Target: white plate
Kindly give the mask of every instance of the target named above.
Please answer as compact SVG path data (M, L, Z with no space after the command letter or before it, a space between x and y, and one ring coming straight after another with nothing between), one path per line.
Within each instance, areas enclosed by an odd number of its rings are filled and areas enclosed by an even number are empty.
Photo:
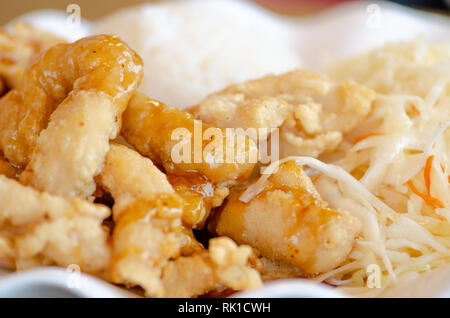
M68 298L75 297L89 297L116 298L129 297L134 295L113 285L89 275L70 272L62 268L52 267L42 267L20 272L12 273L4 271L0 271L0 299L5 297L12 298L20 297L29 298L43 297L48 298L64 297Z
M407 40L418 36L430 41L450 40L450 19L442 16L426 13L383 2L351 2L311 17L294 19L283 18L267 13L273 19L290 28L299 57L310 69L321 69L328 59L333 59L360 52L392 41ZM19 273L0 272L0 297L127 297L133 295L110 284L88 275L68 272L60 268L39 268ZM293 279L269 283L261 289L237 294L234 297L345 297L329 287L301 279ZM391 291L389 297L450 297L450 265L424 275L420 279L405 283ZM65 12L45 10L28 14L14 20L23 20L42 28L54 30L54 25L58 26L59 34L64 35L71 40L88 35L92 25L85 21L82 23L83 27L75 33L67 27ZM380 21L372 15L378 11Z

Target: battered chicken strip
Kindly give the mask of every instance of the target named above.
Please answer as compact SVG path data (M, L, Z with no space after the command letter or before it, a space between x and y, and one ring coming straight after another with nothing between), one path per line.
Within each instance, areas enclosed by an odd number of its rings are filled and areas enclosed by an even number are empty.
M110 99L106 95L88 91L82 91L75 95L71 95L51 114L49 126L41 133L31 160L24 171L20 176L20 181L26 185L30 185L39 190L68 197L80 196L86 198L90 196L95 190L94 176L101 171L105 156L109 148L109 140L114 138L118 134L117 112Z
M325 152L329 152L335 149L342 140L344 134L349 131L365 118L370 112L375 95L374 91L350 81L339 83L333 82L323 75L304 70L296 70L279 76L268 76L264 78L230 86L222 91L211 95L201 103L190 110L194 117L202 120L211 125L222 128L229 127L254 128L280 128L280 156L300 155L316 157Z
M113 216L115 223L113 235L113 257L110 269L110 277L113 282L130 286L138 285L144 288L148 296L164 297L164 290L161 280L161 271L164 265L168 263L170 259L175 258L185 253L190 253L203 247L196 241L192 234L192 230L183 226L181 218L183 210L183 203L181 199L175 192L165 176L152 162L135 151L124 146L116 144L112 144L105 161L105 167L97 178L100 185L112 195L115 201L113 208Z
M113 214L115 225L112 239L113 245L113 256L110 268L110 278L113 282L130 286L138 285L144 288L147 296L158 297L167 297L174 292L172 285L166 285L165 280L172 282L178 279L177 273L166 273L166 266L172 267L172 261L181 257L188 259L199 253L205 257L209 257L209 251L205 251L202 245L196 241L192 233L192 229L183 222L184 205L181 197L177 195L164 174L155 167L152 162L135 151L125 146L112 144L106 159L104 169L98 177L98 181L103 188L111 193L115 201L113 208ZM206 291L223 286L248 288L248 284L234 282L233 285L215 272L227 273L233 269L240 270L240 281L254 280L255 274L259 279L259 274L246 266L247 257L239 263L225 262L219 266L213 265L214 271L210 278L214 283L206 286ZM187 295L195 295L198 290L193 287L184 290ZM238 255L238 249L233 245L227 255ZM179 287L182 281L178 281L175 285Z
M171 262L164 268L163 277L163 284L166 292L165 297L191 297L201 295L212 290L221 290L228 288L235 290L245 290L260 287L262 282L258 272L254 269L250 268L247 263L252 253L252 249L248 246L242 246L238 247L231 239L224 237L214 238L209 241L209 251L200 251L188 257L181 257Z
M66 42L64 40L51 33L36 29L29 25L21 23L16 23L13 28L13 32L9 33L0 29L0 75L6 82L8 88L16 88L20 83L25 72L35 61L39 55L55 44Z
M121 115L134 91L142 79L142 62L135 52L129 48L115 36L97 35L82 39L70 44L58 44L46 51L26 72L20 84L0 99L0 147L6 159L15 165L23 167L29 163L41 132L47 128L51 113L59 106L64 106L57 117L62 118L64 113L73 114L67 108L81 103L85 103L94 95L98 95L96 102L100 100L102 105L109 105L108 109L116 124L107 131L119 131ZM51 157L47 163L50 168L56 165L70 166L68 162L57 157ZM77 117L79 129L83 127L85 118ZM59 149L60 153L69 150L74 153L78 149ZM96 113L83 114L89 117L96 118ZM35 169L30 166L29 172L32 176ZM71 137L60 135L62 141ZM93 139L86 136L87 142ZM68 181L77 182L69 178ZM89 108L94 103L89 103ZM108 136L103 136L106 141ZM53 172L59 169L48 171ZM82 144L77 147L82 148ZM89 186L85 187L90 190Z
M136 93L130 102L123 116L123 127L121 132L125 139L142 154L149 157L154 162L163 166L168 174L185 176L197 173L205 176L215 184L241 182L247 179L259 158L255 144L246 137L242 143L235 142L235 136L228 138L223 130L204 125L196 127L194 120L190 115L172 106L168 106L148 98L140 93ZM184 139L180 140L176 133L186 133L190 135ZM181 145L187 146L187 153L176 148ZM194 141L198 135L198 142ZM213 142L217 142L217 147L213 144ZM182 159L187 154L186 160ZM175 158L179 154L181 158Z
M111 193L115 201L114 208L119 211L139 198L146 195L161 194L172 194L174 191L171 185L167 180L166 176L153 164L151 160L141 155L137 152L123 145L117 143L111 142L109 151L106 156L104 166L101 172L96 178L99 184L107 191Z
M198 244L192 236L187 234L181 223L182 201L175 193L170 194L161 194L139 199L119 211L113 208L115 225L113 236L113 257L110 268L110 277L113 282L123 284L127 286L141 286L148 297L164 297L165 291L161 281L162 269L170 260L180 256L185 246L189 248L194 244ZM198 249L202 248L198 245Z
M87 201L77 198L66 199L39 192L4 176L0 176L0 258L5 258L5 250L10 254L6 256L16 269L22 269L44 265L52 265L67 266L71 264L76 264L85 272L99 274L107 269L110 259L110 251L107 243L108 233L102 226L102 221L109 216L110 210L104 206L93 204Z
M95 190L94 176L101 171L106 154L109 149L109 140L116 137L120 129L121 116L130 98L142 78L142 62L137 55L116 37L100 35L82 39L72 44L64 44L53 47L26 73L23 89L14 90L2 99L8 99L8 95L29 98L27 87L32 86L31 92L47 92L44 96L37 95L29 104L18 103L5 106L12 106L12 111L4 110L0 100L0 113L10 113L12 120L0 132L7 147L4 156L14 163L7 155L18 150L9 148L9 138L14 139L13 146L18 139L25 144L23 156L33 148L30 161L20 178L21 182L42 191L46 191L55 195L89 197ZM36 140L40 129L46 125L48 112L57 106L56 110L51 114L49 123ZM24 114L23 121L15 121ZM23 135L28 132L31 136ZM25 122L25 127L20 127ZM31 126L26 126L27 121ZM26 156L21 159L26 161ZM17 114L11 113L15 110Z
M310 179L302 169L292 162L286 162L280 166L277 172L270 176L262 192L247 203L240 202L239 198L243 191L242 189L233 189L222 211L216 215L216 232L220 235L228 236L237 242L243 244L248 244L255 248L264 256L274 260L283 261L296 266L309 274L315 274L328 271L336 267L344 261L351 250L361 227L359 220L346 212L340 212L330 209L317 192Z

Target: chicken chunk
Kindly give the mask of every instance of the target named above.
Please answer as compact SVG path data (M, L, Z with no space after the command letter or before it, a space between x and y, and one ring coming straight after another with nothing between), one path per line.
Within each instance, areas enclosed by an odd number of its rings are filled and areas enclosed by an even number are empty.
M181 196L177 194L168 181L166 177L152 162L135 151L123 145L112 144L106 159L105 166L97 179L99 183L103 188L111 193L115 201L113 208L113 214L115 225L112 239L113 245L113 255L110 270L110 278L113 282L133 286L137 285L143 287L147 296L166 297L175 291L168 290L164 279L169 280L179 287L180 283L177 276L166 273L163 280L163 271L180 257L190 258L199 253L208 257L209 253L193 236L191 224L183 221L183 215L186 211L186 207ZM220 270L229 271L237 264L231 264L220 267ZM191 287L184 291L190 295L196 294L196 288ZM209 279L215 281L217 274L211 271ZM207 286L206 290L220 286L216 283ZM178 181L172 181L180 187L185 187ZM133 167L133 172L129 171L129 166ZM206 182L206 187L213 187ZM248 275L255 275L251 270ZM243 280L252 278L244 276ZM248 287L242 283L242 288ZM245 274L243 269L241 274Z
M189 244L194 239L185 234L181 221L182 207L182 202L176 194L161 194L148 198L137 199L133 203L118 211L113 208L115 224L113 235L113 257L110 270L111 280L116 283L124 284L128 286L140 286L144 288L147 296L156 297L163 297L165 293L161 280L161 270L171 259L179 257L182 253L183 246Z
M163 277L163 282L167 297L190 297L200 295L212 290L219 290L227 288L238 290L255 288L261 286L262 282L258 272L254 269L247 266L248 261L252 253L252 249L248 246L238 246L228 238L222 237L209 240L209 251L201 251L188 257L181 257L170 263L164 268ZM180 286L179 282L184 282Z
M344 134L351 130L369 114L376 94L370 89L350 81L339 83L333 82L323 75L304 70L297 70L278 76L270 76L240 84L230 86L222 91L211 95L201 103L190 110L194 117L203 120L207 123L222 128L230 127L239 128L280 128L280 156L301 155L316 157L323 153L333 151L341 142Z
M58 109L52 113L50 122L47 128L41 132L30 162L19 178L23 184L32 186L41 191L45 191L57 195L74 197L79 196L87 198L95 191L94 176L100 172L107 152L109 148L109 139L114 138L118 131L117 114L113 107L109 97L93 92L82 91L76 95L70 95Z
M50 33L36 29L29 25L21 23L14 24L13 32L10 34L0 29L0 76L5 80L8 87L13 88L17 87L22 79L24 72L35 60L40 54L55 44L65 42L64 40Z
M222 211L216 215L216 232L220 235L225 235L242 244L248 244L257 249L264 256L274 260L283 261L296 266L309 274L321 273L335 268L345 260L352 248L361 226L360 221L346 212L340 212L330 209L315 189L310 179L303 170L294 163L288 162L281 165L277 172L270 176L264 189L248 203L241 202L239 198L243 191L242 189L234 189Z
M148 158L142 156L137 152L123 145L115 143L111 143L109 152L107 154L102 172L96 178L98 183L106 190L110 192L115 200L115 209L120 211L121 208L131 203L139 197L151 194L175 193L173 189L166 177Z
M137 152L122 145L112 144L106 157L105 166L97 179L100 185L112 195L115 201L113 208L113 217L115 224L112 241L113 245L113 256L110 268L110 274L112 282L134 286L139 285L145 289L147 295L162 297L165 293L160 279L162 267L172 258L179 257L183 252L191 252L202 247L194 238L191 229L183 227L181 219L183 208L183 203L181 199L175 192L164 174L153 164L151 160L142 156Z
M197 124L191 116L172 106L168 106L148 98L144 94L137 93L131 101L123 116L123 123L122 134L129 143L135 147L142 154L149 157L154 163L163 165L167 173L184 176L196 173L206 176L214 184L240 182L247 180L258 159L258 154L255 144L249 138L244 138L244 142L237 143L234 134L230 140L224 131L205 125ZM179 141L177 133L183 133L182 137L186 137ZM185 154L184 146L188 146ZM180 158L174 158L181 153ZM182 149L178 152L179 145Z
M107 242L108 233L102 226L102 222L110 213L108 208L77 198L66 199L39 192L4 176L0 176L0 223L1 227L0 240L0 257L9 255L9 262L13 258L14 268L21 269L44 265L52 265L67 266L75 263L85 272L99 274L107 269L110 259L110 250Z

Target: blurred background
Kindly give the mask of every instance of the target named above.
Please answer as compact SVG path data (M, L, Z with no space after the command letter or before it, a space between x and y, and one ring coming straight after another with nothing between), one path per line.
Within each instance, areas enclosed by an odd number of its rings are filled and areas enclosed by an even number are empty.
M98 0L94 1L90 0L17 0L13 1L7 0L0 0L0 24L4 24L13 18L27 12L39 9L55 9L64 10L69 4L74 3L78 4L82 10L82 16L87 19L94 20L106 15L120 8L151 2L161 2L164 0ZM306 15L311 14L350 0L251 0L254 2L275 12L285 15ZM450 14L449 8L450 0L400 0L396 1L389 1L428 11L436 12L448 15Z

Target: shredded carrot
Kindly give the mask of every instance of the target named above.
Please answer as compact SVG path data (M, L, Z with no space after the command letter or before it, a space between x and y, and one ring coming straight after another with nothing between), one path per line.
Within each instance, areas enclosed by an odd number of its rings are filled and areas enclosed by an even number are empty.
M444 166L441 164L441 168L444 174L445 173L446 173ZM448 177L448 183L450 183L450 175L446 176Z
M323 175L321 174L317 174L312 180L313 184L314 183Z
M424 170L424 178L427 191L427 194L430 195L431 176L431 172L432 164L434 157L434 155L432 155L427 158Z
M445 206L442 201L429 195L421 193L417 189L414 185L411 179L407 182L407 184L413 193L414 193L420 197L427 203L435 206L439 208L444 208Z
M354 144L356 144L361 141L368 138L375 136L380 136L385 135L384 133L372 132L373 133L369 133L356 138L353 143Z

